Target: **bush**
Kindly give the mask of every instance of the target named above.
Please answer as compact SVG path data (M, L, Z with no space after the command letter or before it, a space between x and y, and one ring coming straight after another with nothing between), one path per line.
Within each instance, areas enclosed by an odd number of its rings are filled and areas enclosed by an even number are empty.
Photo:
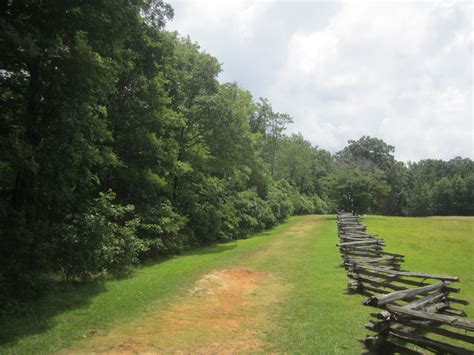
M284 222L283 221L294 213L294 206L290 198L290 192L292 188L288 182L284 180L282 180L277 183L269 188L268 197L268 203L278 223Z
M252 190L247 190L238 194L236 205L239 220L240 238L254 232L263 230L272 226L276 223L275 217L268 203L260 198L256 192Z
M236 233L235 228L238 222L235 218L233 206L233 194L227 187L224 180L214 177L198 176L195 181L189 181L187 185L182 187L181 194L181 199L177 208L186 216L187 222L182 234L187 236L189 245L192 246L201 245L217 241L232 239Z
M153 208L149 208L146 212L141 213L142 218L138 226L138 235L146 247L147 251L142 256L149 256L176 253L188 245L188 241L183 232L187 219L175 211L169 201L165 201Z
M329 209L328 204L322 199L318 196L316 194L313 199L313 204L314 208L313 213L321 214L325 214L328 213Z
M70 223L65 225L60 234L56 234L57 241L52 245L57 245L55 265L61 265L61 270L67 280L76 279L83 279L95 274L106 271L117 273L122 271L128 266L138 261L138 255L146 250L146 245L137 237L136 232L139 220L133 217L134 206L129 205L125 206L112 204L116 196L112 191L100 194L99 198L95 199L87 212L71 218Z
M300 194L297 192L293 193L293 194L291 198L294 208L294 213L298 215L301 215L314 213L315 207L311 198L305 195Z

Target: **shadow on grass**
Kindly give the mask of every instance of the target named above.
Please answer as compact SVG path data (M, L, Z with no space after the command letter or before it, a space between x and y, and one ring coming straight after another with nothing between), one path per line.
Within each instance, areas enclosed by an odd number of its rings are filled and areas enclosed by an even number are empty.
M202 255L217 254L229 251L236 248L235 242L238 240L230 240L223 242L215 243L211 243L206 245L193 247L179 251L174 254L170 255L163 255L150 257L140 262L140 265L130 269L120 275L116 275L113 279L122 279L132 277L136 271L142 268L152 266L184 256L191 256ZM257 237L267 232L264 232L254 236Z
M133 277L137 271L144 267L148 267L163 263L181 256L188 256L214 254L226 252L236 248L236 241L229 241L224 243L212 244L203 247L190 249L182 252L178 255L151 259L136 268L131 268L125 272L113 277L103 278L87 282L72 284L61 284L50 282L49 289L45 291L41 297L36 300L21 304L15 309L10 309L2 314L0 314L0 345L5 346L12 346L19 342L22 338L37 335L43 333L56 326L57 322L54 317L63 313L80 309L88 306L94 297L107 290L106 282L112 280L123 280ZM268 232L262 232L254 237L261 237L268 234Z
M104 281L94 281L86 283L72 285L55 285L41 296L38 300L25 304L20 305L17 311L11 311L0 318L0 345L10 344L14 344L24 337L42 333L55 326L56 323L53 317L66 311L84 307L88 305L94 296L105 290Z
M178 255L177 255L173 257L186 256L205 255L212 254L216 254L229 251L236 248L235 240L217 244L213 244L198 248L195 248L184 251Z
M0 346L13 346L23 338L44 333L57 325L56 317L64 313L87 307L98 294L107 291L106 282L114 280L124 280L134 277L139 269L156 266L179 257L206 255L228 252L237 247L237 240L224 241L211 243L206 245L193 247L170 256L159 256L151 257L136 267L131 268L117 275L102 278L87 282L72 284L60 284L51 282L48 289L38 299L21 304L16 308L0 314ZM243 239L263 238L272 234L271 228ZM288 221L284 221L280 226L288 225Z

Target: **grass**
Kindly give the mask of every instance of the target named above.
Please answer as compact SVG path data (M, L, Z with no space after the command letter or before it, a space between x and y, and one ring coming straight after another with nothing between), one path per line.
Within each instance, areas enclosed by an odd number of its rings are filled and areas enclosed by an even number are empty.
M357 340L364 339L366 332L362 325L369 319L367 309L361 306L362 297L358 295L348 295L345 291L347 280L345 271L340 265L340 259L339 252L336 246L337 238L334 216L308 217L310 228L304 233L295 238L287 238L284 243L274 248L271 254L275 257L259 264L260 269L279 275L289 282L293 287L281 305L276 318L276 325L267 335L268 344L272 344L268 350L275 352L296 353L331 354L345 353L360 354L363 349L361 345Z
M136 269L132 276L125 279L109 281L99 284L76 286L60 292L54 291L28 307L24 314L11 316L0 320L0 354L38 354L55 352L93 333L98 334L104 333L117 322L125 322L160 307L165 307L175 295L190 287L201 274L206 273L212 269L268 242L271 238L299 220L295 218L267 232L262 233L251 238L200 249L153 265Z
M131 278L107 282L101 285L79 287L59 293L53 292L31 306L28 314L21 317L5 319L0 322L3 344L0 348L1 353L51 353L67 347L94 333L94 337L105 334L114 328L144 316L155 309L165 308L187 290L202 275L214 269L227 268L247 268L271 273L292 287L285 290L284 300L272 312L272 325L262 331L274 351L313 351L329 353L344 352L358 346L354 339L363 335L362 323L367 317L367 312L360 307L357 297L344 295L346 281L344 269L338 267L339 255L335 246L336 240L334 217L293 217L286 223L270 231L247 239L203 249L150 266L138 269ZM349 307L350 311L341 307L341 303ZM350 322L346 320L350 313Z
M462 289L457 297L470 301L470 305L458 307L466 311L470 319L474 319L474 217L439 217L419 218L372 216L363 217L363 222L367 225L369 232L377 233L381 238L385 239L387 246L385 250L405 255L405 262L402 266L404 270L441 274L446 274L459 277L461 282L453 285Z
M362 326L369 318L370 309L361 305L364 296L345 294L347 280L345 271L340 265L334 216L306 216L291 218L287 223L248 239L231 242L197 250L156 264L139 268L128 278L90 285L77 286L59 292L53 290L43 298L29 306L27 312L0 320L0 353L11 354L49 353L67 348L79 349L91 339L98 341L120 328L127 330L142 319L174 305L199 278L213 270L228 268L243 268L273 274L280 285L271 285L257 292L260 302L255 309L265 310L268 319L261 323L258 335L264 340L265 350L292 353L356 354L361 352L362 347L358 340L363 339L367 332ZM377 233L387 241L387 250L407 255L404 266L407 270L452 274L460 277L461 297L470 301L467 311L472 319L474 298L473 259L474 243L473 234L474 218L408 218L369 216L364 218L370 232ZM270 297L273 292L278 303L267 301L264 297Z

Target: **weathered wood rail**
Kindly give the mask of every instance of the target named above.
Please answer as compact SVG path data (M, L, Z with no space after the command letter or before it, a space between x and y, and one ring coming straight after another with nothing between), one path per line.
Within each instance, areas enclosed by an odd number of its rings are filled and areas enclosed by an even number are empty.
M369 296L364 305L378 308L376 312L370 313L373 318L364 327L375 334L366 336L365 346L371 353L390 354L395 353L418 354L430 353L453 354L474 354L474 322L461 318L467 315L455 305L467 305L467 301L452 297L452 293L459 292L459 288L453 287L452 283L460 281L454 276L424 273L401 270L401 265L404 261L404 255L384 251L385 241L374 234L368 233L359 216L342 212L337 215L337 225L342 263L351 281L347 284L350 291L364 294Z

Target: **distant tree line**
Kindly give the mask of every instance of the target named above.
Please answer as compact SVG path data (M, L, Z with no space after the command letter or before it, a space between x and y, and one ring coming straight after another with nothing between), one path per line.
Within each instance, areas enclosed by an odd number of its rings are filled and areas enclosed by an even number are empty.
M103 273L116 274L133 264L152 258L177 253L185 248L244 237L275 225L294 214L325 213L343 209L398 215L473 214L474 167L471 160L457 158L451 161L428 160L408 165L396 161L392 155L394 148L375 138L364 137L334 155L311 144L300 135L285 135L285 129L293 120L286 114L275 112L267 99L254 100L249 92L232 83L221 84L217 79L221 67L217 59L202 51L196 43L164 29L164 25L173 15L173 9L161 0L13 1L2 2L0 10L0 301L3 305L13 298L33 297L49 280L76 281L87 280Z
M457 157L448 161L429 159L407 164L397 161L393 155L395 148L378 139L364 136L357 141L350 141L347 147L333 156L332 171L325 177L327 200L331 210L338 209L353 210L359 213L368 213L407 216L451 215L474 215L474 162L470 159Z

